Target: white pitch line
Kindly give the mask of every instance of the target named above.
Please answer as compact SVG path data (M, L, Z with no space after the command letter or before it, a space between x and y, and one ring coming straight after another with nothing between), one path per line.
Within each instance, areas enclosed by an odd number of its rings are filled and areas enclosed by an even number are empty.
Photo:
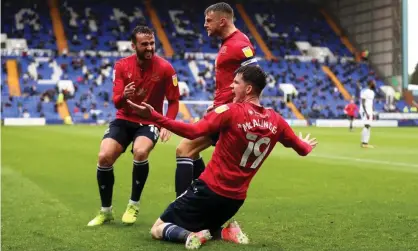
M379 160L371 159L354 158L338 156L331 155L311 154L309 156L322 158L331 159L342 160L346 160L358 162L369 163L379 164L392 166L396 166L409 167L418 168L418 165L410 163L396 162Z

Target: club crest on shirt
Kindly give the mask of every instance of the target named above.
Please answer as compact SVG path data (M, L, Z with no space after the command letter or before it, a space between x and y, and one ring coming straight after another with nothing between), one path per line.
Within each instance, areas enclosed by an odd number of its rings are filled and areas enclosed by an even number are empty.
M216 108L215 109L214 111L218 114L222 113L229 109L228 105L222 105Z
M173 85L175 86L179 85L178 84L177 74L176 74L172 76Z
M221 54L225 54L227 51L227 46L222 46L219 52Z

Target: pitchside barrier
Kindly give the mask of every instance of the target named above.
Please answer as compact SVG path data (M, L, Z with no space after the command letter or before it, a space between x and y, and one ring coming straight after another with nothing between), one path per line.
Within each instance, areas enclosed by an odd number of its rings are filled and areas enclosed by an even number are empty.
M295 127L305 127L309 126L322 127L349 127L349 120L331 119L305 120L291 119L286 119L286 121L290 126ZM64 121L56 120L50 121L43 118L4 118L2 121L2 125L7 126L35 126L54 125L65 124ZM413 126L418 126L418 120L376 120L371 123L371 127L390 127ZM76 124L95 124L100 125L107 124L107 121L99 120L96 121L92 120L87 120ZM354 120L353 127L363 127L364 125L362 120ZM194 122L186 120L185 122Z
M376 127L390 127L413 126L418 126L418 113L379 113L377 117L378 119L371 122L371 126ZM191 123L195 122L202 118L206 112L207 108L212 105L212 101L181 101L180 104L178 119ZM288 124L295 127L304 127L308 126L325 127L349 127L349 121L345 119L310 119L306 120L290 119L285 118ZM35 126L63 124L72 124L58 119L53 119L51 120L43 118L4 118L2 121L2 125L9 126ZM106 124L110 121L100 120L102 119L94 120L91 118L87 118L87 119L76 124ZM353 127L363 127L365 123L360 119L355 119L353 123ZM165 102L163 109L164 115L167 108L167 102Z

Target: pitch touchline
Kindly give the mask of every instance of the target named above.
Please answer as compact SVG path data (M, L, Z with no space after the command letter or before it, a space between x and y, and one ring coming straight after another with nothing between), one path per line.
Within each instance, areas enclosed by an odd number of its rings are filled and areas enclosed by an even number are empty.
M395 162L378 160L370 159L353 158L347 157L337 156L329 155L311 154L310 156L322 158L334 159L339 160L349 160L359 162L370 163L388 165L398 166L411 167L418 168L418 165L417 165L410 163Z

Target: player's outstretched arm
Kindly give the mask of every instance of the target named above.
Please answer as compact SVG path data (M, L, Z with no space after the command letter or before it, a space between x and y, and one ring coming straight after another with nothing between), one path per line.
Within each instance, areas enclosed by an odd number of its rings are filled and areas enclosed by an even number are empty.
M154 108L148 104L144 103L138 105L129 100L128 99L128 104L136 111L139 116L152 122L159 126L160 126L182 137L187 138L192 140L196 138L210 134L210 123L204 119L203 119L198 122L193 124L189 124L178 121L165 117L154 110Z
M318 143L316 138L310 138L310 133L307 134L305 138L304 139L301 132L299 132L299 139L307 144L313 148L311 149L315 148Z
M283 132L279 140L285 147L290 147L296 151L300 156L305 156L309 154L316 146L318 143L316 139L317 138L310 138L310 134L309 134L304 138L303 138L301 133L299 133L299 137L297 137L293 131L290 127L291 126L287 126L283 131Z

